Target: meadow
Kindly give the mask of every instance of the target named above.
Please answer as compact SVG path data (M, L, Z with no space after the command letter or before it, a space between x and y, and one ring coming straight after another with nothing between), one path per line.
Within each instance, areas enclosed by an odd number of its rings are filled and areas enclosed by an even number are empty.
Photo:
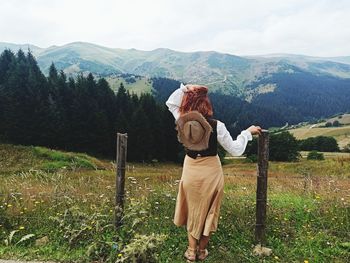
M183 255L187 245L186 232L183 227L176 227L172 222L178 185L181 175L182 168L180 164L166 163L128 163L126 173L126 195L123 226L115 229L114 223L115 175L114 163L110 160L101 160L82 154L54 151L39 147L29 147L0 144L0 258L7 259L50 260L64 262L184 262ZM345 156L332 156L322 161L301 160L293 163L269 162L267 225L267 242L266 246L273 249L272 256L261 258L253 255L255 218L256 163L252 163L245 159L229 159L223 167L225 176L225 194L222 205L218 231L214 233L209 244L209 256L207 262L350 262L350 158Z
M305 139L310 137L323 136L329 136L334 137L337 141L340 148L343 148L350 143L350 114L343 114L327 119L326 120L318 123L309 124L309 123L297 128L287 130L294 135L298 139ZM334 123L332 122L337 121L343 126L335 127L324 127L327 122Z
M143 93L151 93L153 89L152 87L152 83L148 78L144 77L135 77L135 82L131 83L129 83L121 76L117 76L119 77L110 77L106 78L112 90L117 91L121 84L122 82L127 91L128 90L131 93L136 93L134 94L140 95Z

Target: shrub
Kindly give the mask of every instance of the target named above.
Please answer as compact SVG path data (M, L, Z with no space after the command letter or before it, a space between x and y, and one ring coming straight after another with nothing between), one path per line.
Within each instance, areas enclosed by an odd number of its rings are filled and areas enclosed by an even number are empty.
M337 127L341 126L340 122L337 120L333 121L333 124L331 124L335 127Z
M313 150L325 152L339 152L339 149L338 144L335 138L334 137L326 136L315 136L317 137L312 137L302 140L299 141L299 149L303 151L311 151Z
M116 262L134 262L143 263L158 262L157 257L156 251L159 246L164 242L167 236L163 234L160 235L152 233L151 235L144 235L136 234L130 243L125 246L121 252L121 257Z
M275 134L270 134L269 151L269 160L274 161L297 161L300 156L298 142L296 138L292 134L287 131L283 131ZM258 144L256 138L253 138L253 140L247 147L246 151L247 157L253 161L256 160Z
M350 143L345 146L344 147L342 150L342 152L345 152L350 153Z
M314 150L310 152L309 152L307 156L307 159L310 160L324 160L324 156L323 153L318 152Z

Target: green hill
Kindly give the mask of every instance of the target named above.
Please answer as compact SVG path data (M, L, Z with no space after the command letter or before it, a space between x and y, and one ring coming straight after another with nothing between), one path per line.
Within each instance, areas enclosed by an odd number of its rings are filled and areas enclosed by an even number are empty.
M48 148L36 146L24 146L8 144L0 144L0 175L3 175L38 169L49 171L53 171L61 169L66 170L70 170L79 168L86 169L103 169L107 166L97 159L82 153L74 153L48 149Z
M305 139L310 137L323 136L329 136L334 137L337 141L340 148L344 148L346 145L350 144L350 114L343 114L333 117L331 117L323 121L316 123L307 123L303 124L298 127L290 129L288 130L298 139ZM338 127L325 127L325 123L334 121L337 120L343 125Z

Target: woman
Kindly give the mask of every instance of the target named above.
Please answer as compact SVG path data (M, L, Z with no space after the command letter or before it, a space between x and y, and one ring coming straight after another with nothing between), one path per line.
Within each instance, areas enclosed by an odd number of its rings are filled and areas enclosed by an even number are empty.
M252 135L261 133L261 127L252 125L241 133L234 141L225 126L225 124L212 118L213 114L212 107L207 94L208 88L204 86L196 85L185 85L181 84L179 89L175 90L166 102L167 106L174 116L177 124L178 134L179 141L183 143L186 151L176 204L174 219L174 224L178 226L185 225L188 233L188 239L189 245L184 255L188 261L203 260L208 256L208 250L206 249L211 233L217 230L218 221L221 203L223 195L224 179L222 168L217 152L217 142L219 142L227 152L234 156L238 156L244 153L248 141L252 140Z

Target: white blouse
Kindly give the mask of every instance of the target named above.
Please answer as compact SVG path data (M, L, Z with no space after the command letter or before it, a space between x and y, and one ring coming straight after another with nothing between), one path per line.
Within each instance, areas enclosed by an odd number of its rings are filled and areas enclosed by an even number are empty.
M236 140L233 140L231 136L224 123L218 120L217 123L217 139L221 146L228 152L233 156L239 156L243 154L247 145L248 141L252 141L252 133L248 130L244 130L238 135ZM166 104L169 110L173 115L176 121L180 115L179 110L186 87L181 83L180 87L172 93L166 102Z

